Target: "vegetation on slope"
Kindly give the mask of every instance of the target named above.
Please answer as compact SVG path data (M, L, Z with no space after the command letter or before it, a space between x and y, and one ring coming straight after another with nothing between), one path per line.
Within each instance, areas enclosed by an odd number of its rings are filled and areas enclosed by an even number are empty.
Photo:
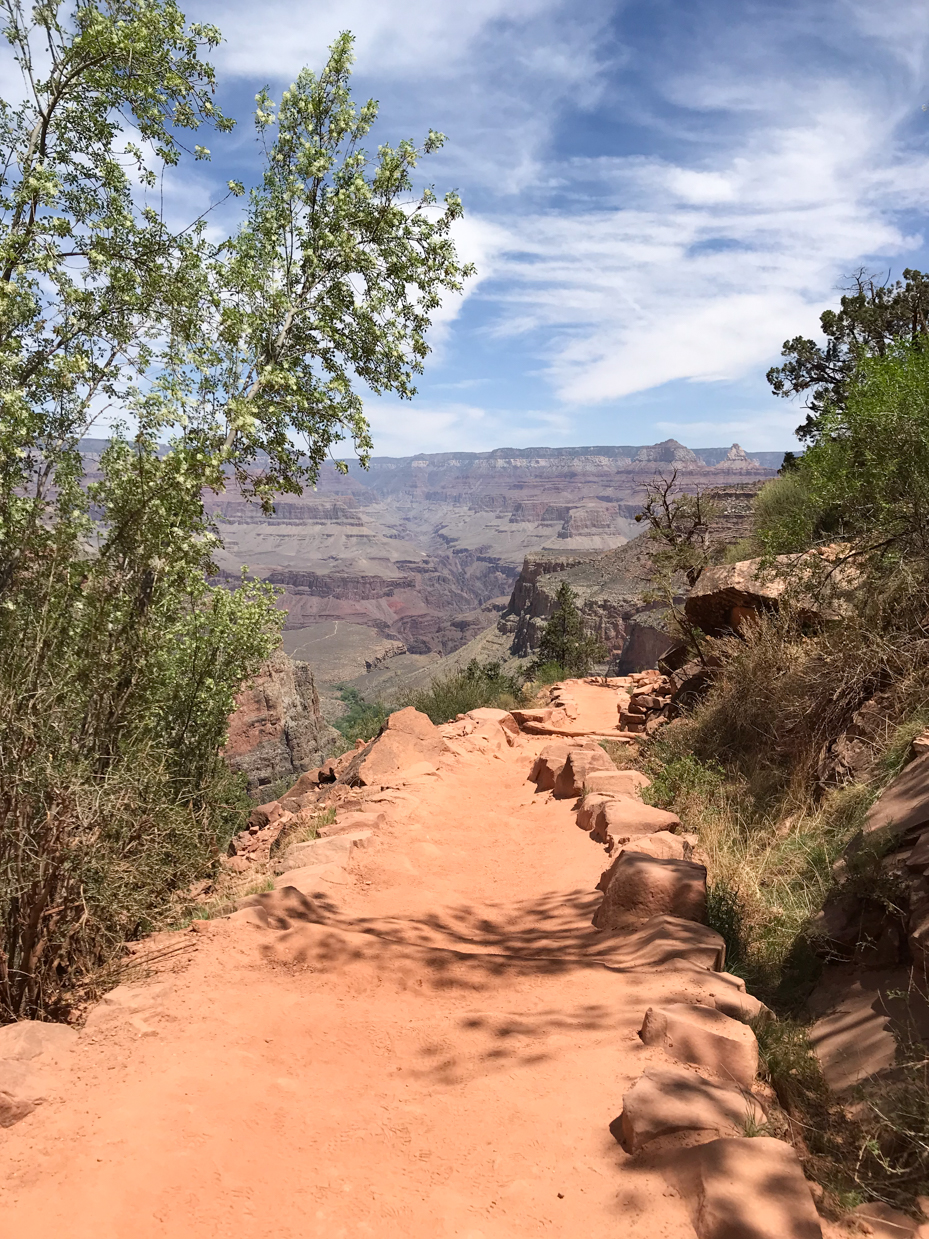
M0 131L4 177L0 193L0 1019L62 1014L124 940L157 924L213 864L245 806L240 787L218 759L235 693L280 640L272 590L245 582L234 592L208 585L217 535L203 511L203 488L222 490L228 479L269 511L275 492L299 492L343 439L365 460L371 444L355 381L408 398L428 350L425 335L442 293L459 289L470 269L458 263L450 231L462 208L457 196L413 195L414 168L444 141L439 133L366 154L362 144L378 114L375 102L356 107L350 93L352 37L340 35L321 75L303 71L278 106L262 91L254 117L266 160L236 234L217 243L202 218L174 231L145 199L184 155L183 130L232 128L214 101L215 75L203 56L221 41L214 26L189 25L172 0L98 0L69 11L54 1L31 10L5 0L5 33L23 72L21 103L3 104ZM93 485L86 485L79 445L105 411L110 439Z
M795 390L814 385L814 413L802 432L809 446L780 477L762 490L755 508L755 534L740 550L763 559L763 570L787 575L788 590L778 613L760 616L729 636L711 639L697 633L694 650L714 668L711 687L701 702L645 748L644 759L654 780L648 794L653 803L674 809L697 831L708 861L710 918L729 946L729 964L782 1016L778 1024L758 1031L767 1070L807 1164L842 1202L871 1197L906 1206L929 1187L929 1092L925 1048L902 1041L896 1072L861 1086L851 1108L830 1095L807 1040L805 1002L822 967L822 950L810 921L835 885L835 864L879 791L904 763L913 737L929 722L929 446L929 355L924 324L897 336L866 332L868 315L883 319L885 295L872 291L843 304L845 352L830 387L821 362L796 346ZM863 705L878 698L882 728L871 737L876 759L852 775L830 764L830 747ZM897 893L874 853L862 851L848 867L853 883L896 916ZM798 600L817 588L803 553L827 546L832 601L814 626ZM918 272L892 294L921 304L926 290Z

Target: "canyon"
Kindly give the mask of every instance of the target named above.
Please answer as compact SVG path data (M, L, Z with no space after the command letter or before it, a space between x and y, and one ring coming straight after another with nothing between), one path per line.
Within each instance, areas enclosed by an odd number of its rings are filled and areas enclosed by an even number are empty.
M231 491L206 497L225 544L217 559L224 576L237 580L242 567L281 588L281 605L287 612L283 646L291 656L311 662L323 683L351 679L402 653L416 657L449 655L495 625L506 608L525 559L544 548L567 564L620 547L640 531L635 521L646 481L674 470L687 489L758 483L774 475L783 453L747 454L739 447L692 450L670 440L653 446L505 449L479 453L445 453L402 458L374 457L366 471L353 462L342 476L332 464L323 468L315 490L281 499L270 518Z

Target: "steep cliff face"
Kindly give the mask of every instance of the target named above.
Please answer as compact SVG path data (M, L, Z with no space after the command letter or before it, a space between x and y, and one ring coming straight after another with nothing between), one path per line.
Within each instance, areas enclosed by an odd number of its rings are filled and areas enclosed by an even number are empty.
M292 660L279 650L236 699L236 709L230 719L228 739L224 756L230 767L247 775L249 793L260 797L262 789L284 778L296 778L304 771L320 765L338 735L322 718L313 674L308 664Z

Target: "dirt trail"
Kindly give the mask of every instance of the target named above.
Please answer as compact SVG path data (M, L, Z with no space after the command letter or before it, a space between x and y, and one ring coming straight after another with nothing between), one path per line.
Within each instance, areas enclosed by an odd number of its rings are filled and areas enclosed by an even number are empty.
M646 1007L663 999L694 1001L705 993L713 974L611 969L588 954L609 947L589 926L604 855L575 824L572 803L537 793L526 775L544 740L525 738L503 753L469 753L393 795L393 823L348 871L329 883L282 933L230 921L201 923L175 961L140 989L139 1010L105 1009L82 1035L61 1096L0 1135L0 1233L80 1239L229 1239L395 1236L412 1239L517 1239L538 1234L588 1239L694 1239L686 1206L647 1161L634 1165L609 1135L625 1089L663 1055L636 1037Z

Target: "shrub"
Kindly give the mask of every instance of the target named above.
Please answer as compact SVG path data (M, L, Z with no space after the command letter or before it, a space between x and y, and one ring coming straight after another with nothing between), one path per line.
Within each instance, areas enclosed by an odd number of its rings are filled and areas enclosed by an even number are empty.
M473 659L465 668L434 679L428 688L414 691L405 698L403 704L412 706L428 716L436 724L447 722L474 709L488 707L508 710L516 706L521 697L523 682L519 675L510 675L496 662L480 663Z
M347 712L332 724L343 735L349 748L359 739L367 741L377 735L392 709L380 701L370 702L365 701L357 690L349 687L343 687L340 693L340 698L348 707Z

